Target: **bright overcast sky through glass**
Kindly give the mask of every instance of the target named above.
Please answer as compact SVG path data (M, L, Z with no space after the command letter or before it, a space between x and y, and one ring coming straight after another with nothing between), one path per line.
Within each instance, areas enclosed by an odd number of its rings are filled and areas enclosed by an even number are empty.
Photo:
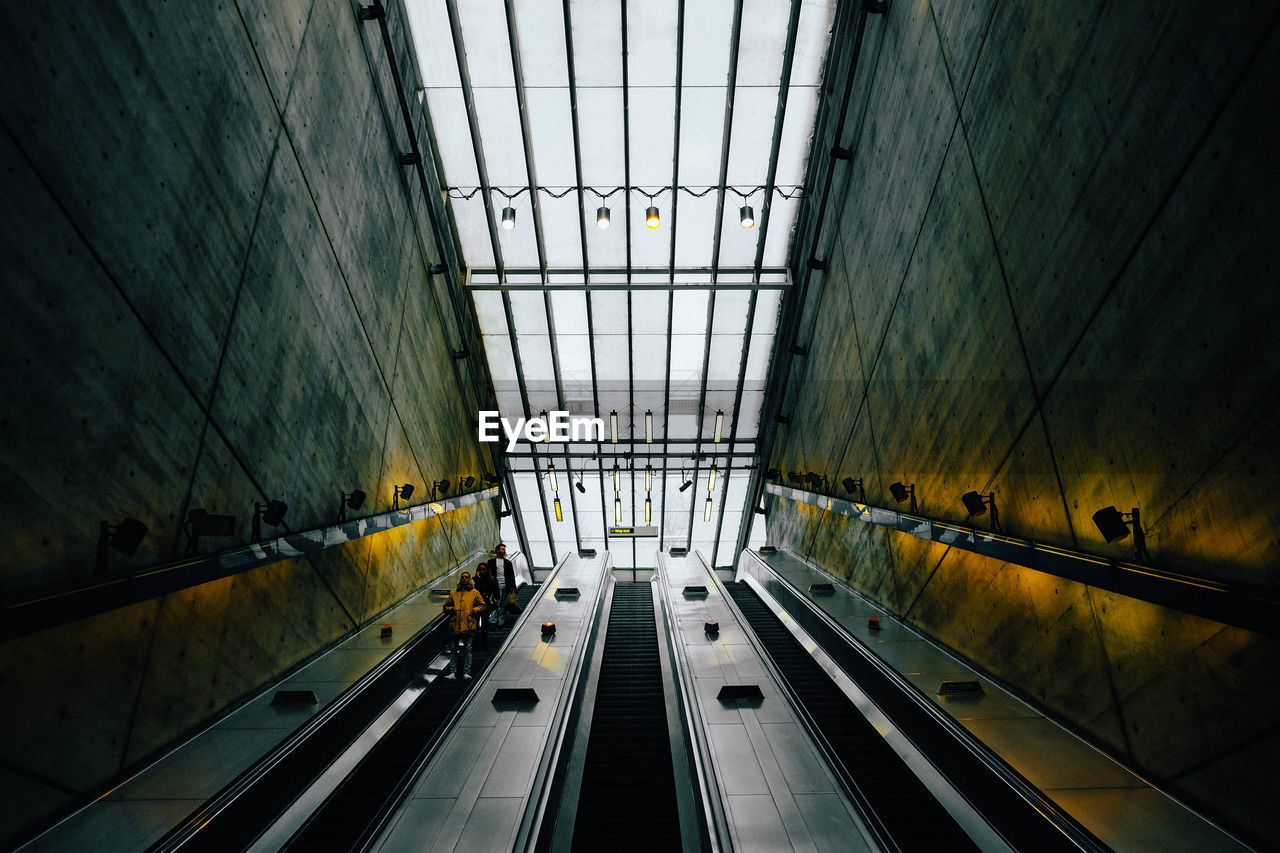
M519 444L506 461L532 564L544 569L578 548L610 549L616 568L652 568L658 548L697 548L717 566L732 566L740 527L755 517L745 505L746 466L752 465L772 341L787 276L788 251L805 172L835 2L803 2L797 10L776 0L699 0L682 4L662 0L553 3L531 0L407 0L430 120L502 416L513 420L554 410L603 418L604 443ZM646 505L659 539L609 538L608 527L645 525ZM504 539L518 540L510 519L504 519ZM648 208L658 209L656 228L645 221ZM714 441L718 413L723 413L721 441ZM508 208L514 212L514 228L503 227ZM652 442L647 440L646 413L652 413ZM617 412L617 443L609 431Z

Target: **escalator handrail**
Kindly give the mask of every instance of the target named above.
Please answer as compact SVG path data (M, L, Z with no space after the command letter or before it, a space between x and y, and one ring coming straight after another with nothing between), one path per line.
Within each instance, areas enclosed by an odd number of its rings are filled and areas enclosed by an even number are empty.
M588 670L587 664L598 642L603 649L603 634L598 629L606 612L606 598L611 598L612 578L612 554L606 550L602 559L602 580L597 589L589 623L584 623L581 635L583 648L580 654L575 655L561 692L567 699L557 707L548 725L549 737L545 742L534 773L533 786L529 791L519 829L512 850L536 850L543 822L548 812L554 815L561 786L554 771L561 766L561 756L572 750L572 740L569 736L580 713L578 703L584 676Z
M1049 798L1003 759L929 699L922 691L869 649L855 636L823 610L815 605L790 582L779 574L758 555L748 551L751 557L786 589L822 623L875 669L957 742L992 772L1018 796L1043 816L1045 821L1062 833L1070 843L1083 851L1107 851L1108 847L1060 806ZM865 601L864 597L848 586L846 582L788 550L790 555ZM900 722L894 721L903 736L914 742L910 732L903 729ZM745 580L762 587L756 579L747 574ZM938 768L943 777L955 782ZM999 828L992 823L992 828L999 832Z
M272 771L297 750L305 748L312 738L329 725L358 698L399 665L404 658L413 653L443 625L443 615L433 619L416 632L413 636L266 753L149 848L150 853L170 853L187 844L216 817L248 793ZM476 551L421 587L420 592L465 567L482 552ZM358 630L377 622L385 614L380 614ZM300 795L313 780L303 780ZM362 731L368 721L356 728ZM271 690L288 680L284 679ZM349 637L359 633L353 630Z
M713 768L714 764L709 744L704 736L706 724L696 699L696 686L675 619L670 587L667 582L666 554L660 551L657 555L655 574L661 605L661 623L674 674L672 681L681 711L681 723L696 786L701 800L700 825L705 849L715 852L735 850L735 835L728 819L726 807Z
M779 690L780 696L811 741L854 806L860 823L880 850L898 852L901 848L873 805L839 757L763 644L750 627L748 620L699 549L694 552L702 563L715 587L730 608L746 639L753 649L761 665Z
M387 829L388 824L412 789L420 775L430 762L445 737L466 715L474 705L481 691L473 688L469 690L439 727L431 740L406 770L357 841L355 850L370 850ZM513 639L524 625L535 605L547 591L570 555L565 554L541 584L535 584L536 591L517 618L502 645L486 665L486 672L491 672L510 647ZM307 820L294 834L283 848L288 850L307 830L311 820ZM341 786L328 797L315 814L319 814L340 791Z

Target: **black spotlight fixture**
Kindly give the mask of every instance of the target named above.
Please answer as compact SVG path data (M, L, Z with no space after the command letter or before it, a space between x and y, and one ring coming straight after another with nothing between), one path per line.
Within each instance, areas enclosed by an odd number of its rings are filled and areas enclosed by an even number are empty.
M475 476L468 476L464 478L461 484L464 489L471 489L475 482Z
M433 501L437 499L437 496L447 493L450 487L450 481L447 479L442 479L433 482L432 486L431 499Z
M482 475L483 483L487 486L495 486L499 484L500 480L497 475L485 472Z
M98 575L105 574L107 567L107 548L114 550L127 556L133 556L148 532L148 527L136 518L126 517L117 525L110 525L107 521L100 522L100 535L97 549L96 568Z
M914 483L905 485L900 482L895 482L889 486L890 493L895 501L900 503L904 501L910 500L910 507L909 511L913 513L917 512L917 506Z
M261 539L261 521L274 527L280 525L287 510L287 506L284 502L277 500L271 500L266 504L255 502L255 508L252 520L252 538L255 542Z
M1130 532L1129 528L1124 519L1124 515L1114 506L1109 506L1096 511L1091 518L1107 543L1110 544L1127 537Z
M1002 532L994 492L985 496L975 491L971 491L964 494L961 499L971 518L985 514L990 508L990 529L994 532Z
M692 479L686 479L684 483L679 487L679 491L684 492L690 488L693 483Z
M581 493L585 494L586 491L585 486L580 477L574 484L576 489Z
M393 487L393 502L392 511L400 510L399 503L401 499L408 501L415 490L415 485L407 483L403 485L397 485Z
M816 490L827 490L829 487L829 483L825 475L814 472L807 472L804 477L810 487Z
M348 508L354 511L359 511L362 507L367 497L366 493L361 490L356 489L349 493L343 492L341 494L340 509L338 517L338 521L342 521L346 520L346 512Z
M765 478L771 480L776 480L780 479L780 473L779 469L775 468L770 468L765 471Z
M857 494L860 503L866 504L864 484L863 478L855 478L847 477L842 480L842 485L849 494Z
M804 485L804 480L798 472L793 471L788 473L787 477L789 481L797 485Z
M977 492L972 490L963 494L961 499L968 513L969 517L984 515L987 510L987 505L984 496ZM1127 528L1125 532L1127 535Z

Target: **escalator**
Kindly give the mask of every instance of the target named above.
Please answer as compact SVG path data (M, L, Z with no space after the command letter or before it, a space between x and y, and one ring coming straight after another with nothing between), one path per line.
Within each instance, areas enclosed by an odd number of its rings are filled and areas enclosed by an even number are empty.
M680 850L681 832L664 697L664 681L660 662L652 587L648 582L617 583L614 589L577 807L571 848L598 851L620 846L650 850Z
M442 726L452 715L473 681L458 681L452 678L438 678L406 711L393 726L362 759L355 769L281 849L347 851L361 849L371 842L385 818L395 807L407 787L412 784L414 772L444 734ZM490 627L486 646L478 637L474 644L472 672L477 682L518 619L509 617L504 628ZM527 605L537 590L536 586L526 585L518 588L517 597L522 605Z
M796 699L835 757L836 770L870 810L869 820L877 824L879 837L887 838L901 850L945 849L950 850L977 850L975 844L873 726L864 717L750 587L740 581L724 584Z

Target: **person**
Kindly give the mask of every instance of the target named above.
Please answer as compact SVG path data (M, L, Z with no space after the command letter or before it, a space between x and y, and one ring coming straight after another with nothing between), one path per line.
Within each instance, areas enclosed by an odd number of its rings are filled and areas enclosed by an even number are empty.
M460 680L471 680L470 670L472 662L472 646L478 626L478 620L485 608L481 593L474 587L470 572L463 571L456 588L450 594L443 606L444 613L450 618L452 665L452 674ZM445 678L451 673L445 672Z
M516 586L514 563L506 555L506 545L500 542L495 550L495 556L487 563L490 573L496 581L501 580L503 586L500 595L499 606L494 616L494 624L501 627L505 622L506 609L505 604L507 596L515 592Z
M481 614L480 621L479 635L482 648L488 648L488 630L492 616L500 605L501 593L497 580L489 571L488 562L480 562L477 567L474 582L476 589L481 593L485 606L485 612Z

